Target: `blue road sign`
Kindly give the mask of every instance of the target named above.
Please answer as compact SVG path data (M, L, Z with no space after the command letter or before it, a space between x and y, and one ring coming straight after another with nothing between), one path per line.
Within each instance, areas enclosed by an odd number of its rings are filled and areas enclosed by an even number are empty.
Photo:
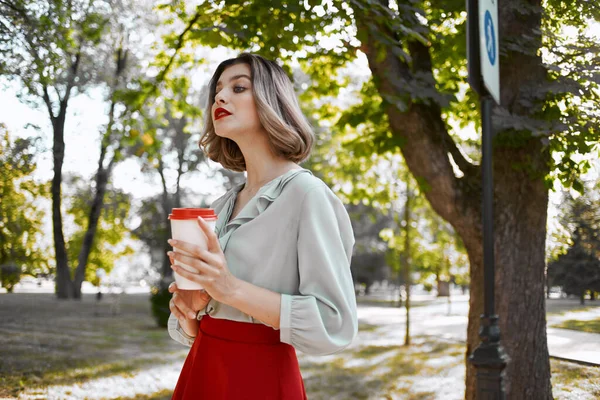
M494 23L490 12L486 9L485 18L485 38L487 54L490 62L493 67L496 61L497 47L494 29Z
M483 82L488 91L497 103L500 103L499 61L498 15L498 8L497 0L479 0L478 4L479 12L480 59Z

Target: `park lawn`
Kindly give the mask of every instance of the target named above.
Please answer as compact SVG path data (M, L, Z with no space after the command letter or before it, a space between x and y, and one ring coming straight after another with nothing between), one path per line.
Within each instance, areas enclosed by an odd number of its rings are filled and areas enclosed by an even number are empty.
M165 330L157 328L150 314L148 295L127 295L122 298L120 314L101 313L97 315L93 296L87 296L81 301L59 301L49 294L15 294L0 296L0 397L16 397L25 389L42 388L53 385L66 385L90 381L101 377L118 375L127 377L148 366L160 365L184 359L187 351L169 338ZM462 399L464 388L464 344L428 337L415 337L410 347L381 342L385 337L379 326L361 323L359 327L359 344L337 355L322 357L314 357L298 354L309 399L366 399L370 398L397 399ZM588 399L600 398L600 368L583 366L552 359L552 382L556 399ZM170 398L171 391L163 390L151 395L140 395L120 400L165 400Z
M554 398L558 400L564 399L591 400L600 398L600 366L586 366L559 360L551 359L552 386Z
M553 325L554 328L558 328L574 330L586 332L591 333L600 333L600 318L590 320L571 320L563 321L562 323Z
M357 304L361 305L383 307L395 308L399 308L404 309L405 305L399 306L397 300L391 300L378 298L374 298L366 296L357 296ZM440 298L433 300L429 300L411 301L410 307L414 308L426 306L434 304L447 304L447 298Z
M596 301L589 301L582 305L580 304L578 299L546 299L546 310L548 316L557 316L564 315L567 313L575 313L592 311L600 308L600 302Z
M0 397L16 396L26 388L46 387L52 385L67 385L113 375L127 375L146 366L175 361L185 357L186 350L170 339L165 329L158 328L151 315L148 295L123 295L120 301L121 309L119 314L113 315L105 302L97 304L93 295L85 295L81 301L58 301L53 294L17 294L0 294L0 366Z
M328 400L397 399L407 400L462 399L464 388L464 345L426 337L416 337L410 347L383 345L372 345L362 346L351 351L328 357L311 357L300 355L300 362L308 397L312 400ZM600 367L583 366L551 358L552 382L555 400L588 400L600 398ZM144 395L119 400L170 400L171 391L162 391L150 396Z

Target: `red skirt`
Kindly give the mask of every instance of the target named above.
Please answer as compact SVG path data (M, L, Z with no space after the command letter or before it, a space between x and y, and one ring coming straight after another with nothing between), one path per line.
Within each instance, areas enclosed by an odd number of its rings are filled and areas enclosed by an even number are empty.
M186 359L177 383L172 399L198 400L306 400L306 395L294 347L280 342L278 331L261 324L245 323L221 319L214 319L207 315L201 319L199 332Z

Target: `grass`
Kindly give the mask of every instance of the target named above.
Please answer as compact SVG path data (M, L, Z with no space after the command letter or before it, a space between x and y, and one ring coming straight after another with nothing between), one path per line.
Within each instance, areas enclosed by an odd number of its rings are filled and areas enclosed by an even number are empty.
M369 345L358 347L352 352L320 361L316 358L300 356L301 367L309 399L337 400L348 399L407 399L411 400L460 399L464 398L464 345L426 337L414 337L412 346L375 346ZM559 360L551 359L553 395L557 400L586 399L600 399L600 367L583 366Z
M591 311L600 307L600 300L590 301L586 301L586 305L581 305L578 299L546 299L546 305L547 315L555 315L557 316L566 314L568 312L582 312Z
M338 357L320 362L316 359L300 356L301 369L303 374L306 388L310 399L386 399L390 398L415 399L435 399L437 395L425 385L415 385L415 382L428 378L432 382L439 381L456 364L462 365L463 357L460 344L440 342L436 339L426 338L414 338L414 344L408 347L398 346L380 346L368 345L359 347ZM442 355L447 359L437 366L431 361Z
M359 322L359 326L358 328L359 332L373 332L377 330L379 326L375 325L364 323Z
M120 397L114 400L170 400L172 397L173 391L167 390L162 390L162 391L155 393L151 395L139 395L135 397Z
M553 325L553 327L558 328L567 329L586 332L591 333L600 333L600 318L592 320L570 320L564 321L559 324Z
M397 300L392 300L357 296L357 304L364 305L368 305L380 307L399 308L403 308L405 307L404 303L399 307ZM411 301L411 308L421 307L433 304L441 304L443 300L435 299L437 300L415 301ZM448 301L444 298L444 302Z
M563 361L551 359L551 363L552 383L554 395L556 399L596 399L600 398L600 367L595 367L583 366Z
M59 384L71 384L111 375L125 375L148 366L175 358L185 357L185 350L169 338L166 330L157 327L150 313L150 304L147 295L126 295L121 297L121 313L112 316L105 303L96 303L93 295L85 295L81 301L59 301L51 294L1 294L0 299L0 361L0 397L16 396L26 388L44 387Z
M59 384L68 385L113 375L128 376L145 368L184 359L187 350L170 339L164 329L155 328L147 296L133 295L123 296L120 315L96 314L97 309L92 295L79 302L55 300L53 295L35 294L7 294L0 297L0 397L16 397L25 389L40 388ZM413 337L413 344L408 347L397 345L374 345L367 341L340 354L326 357L312 357L299 354L299 360L310 400L383 399L427 400L432 399L462 399L464 395L464 345L429 337ZM600 368L583 366L552 359L552 383L556 399L589 399L600 398ZM163 390L151 395L140 395L120 400L165 400L171 397L171 390ZM380 326L360 322L359 329L365 337L378 338Z

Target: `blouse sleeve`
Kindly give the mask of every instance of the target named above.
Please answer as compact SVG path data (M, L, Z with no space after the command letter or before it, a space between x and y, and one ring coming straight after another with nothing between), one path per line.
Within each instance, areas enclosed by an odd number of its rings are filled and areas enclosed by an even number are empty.
M180 325L178 319L171 313L168 320L168 331L171 338L176 341L186 346L191 347L193 344L195 337L190 336L184 332Z
M340 200L324 184L307 191L300 209L298 243L299 295L283 294L281 299L280 340L307 354L318 355L333 354L348 347L357 334L358 326L355 294L350 268L354 237L348 214Z

